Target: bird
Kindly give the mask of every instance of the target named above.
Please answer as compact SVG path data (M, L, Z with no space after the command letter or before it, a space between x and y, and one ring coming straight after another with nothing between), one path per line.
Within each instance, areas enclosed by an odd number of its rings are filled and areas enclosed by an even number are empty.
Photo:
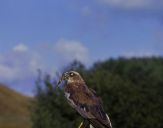
M104 111L101 98L99 97L95 91L87 86L84 80L80 74L76 71L66 71L68 72L64 72L58 82L57 86L59 86L62 81L65 81L66 84L65 85L63 88L65 96L70 106L76 110L84 119L85 121L82 122L80 127L78 128L83 128L84 122L89 122L90 126L96 128L112 128L112 125L110 120L106 112Z

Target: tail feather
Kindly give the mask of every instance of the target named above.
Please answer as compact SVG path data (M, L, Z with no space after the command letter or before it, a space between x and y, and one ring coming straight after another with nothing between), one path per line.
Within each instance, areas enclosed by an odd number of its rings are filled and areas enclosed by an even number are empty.
M103 121L105 120L102 121L97 119L89 119L90 124L95 128L112 128L112 125L110 120L107 114L106 113L107 120Z
M102 123L96 119L91 119L89 120L91 125L95 128L112 128L110 126Z

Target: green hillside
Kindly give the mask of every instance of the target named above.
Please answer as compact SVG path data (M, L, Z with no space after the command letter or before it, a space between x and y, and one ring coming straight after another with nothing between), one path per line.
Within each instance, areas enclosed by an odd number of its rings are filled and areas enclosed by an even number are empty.
M30 126L30 120L29 116L30 116L29 110L30 102L31 99L30 98L23 95L9 88L2 84L0 84L0 128L29 128Z

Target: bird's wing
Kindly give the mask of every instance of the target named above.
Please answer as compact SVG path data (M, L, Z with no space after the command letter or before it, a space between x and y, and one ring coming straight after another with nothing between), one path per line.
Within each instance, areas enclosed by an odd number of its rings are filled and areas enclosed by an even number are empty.
M95 91L93 91L89 89L87 87L83 87L79 89L79 93L76 89L76 91L75 95L71 95L73 96L69 98L73 98L74 103L76 104L75 109L85 118L89 119L92 124L95 124L95 122L97 127L97 125L101 128L111 128L111 123L109 119L103 109L101 99L96 95ZM102 126L99 126L100 125Z

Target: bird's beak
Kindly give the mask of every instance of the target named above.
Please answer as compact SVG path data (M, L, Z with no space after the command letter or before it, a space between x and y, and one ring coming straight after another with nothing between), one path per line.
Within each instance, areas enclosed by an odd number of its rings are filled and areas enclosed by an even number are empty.
M60 79L57 85L58 87L60 84L63 80L67 80L68 78L68 72L67 72L63 74Z
M63 80L63 76L62 76L57 84L58 87Z

